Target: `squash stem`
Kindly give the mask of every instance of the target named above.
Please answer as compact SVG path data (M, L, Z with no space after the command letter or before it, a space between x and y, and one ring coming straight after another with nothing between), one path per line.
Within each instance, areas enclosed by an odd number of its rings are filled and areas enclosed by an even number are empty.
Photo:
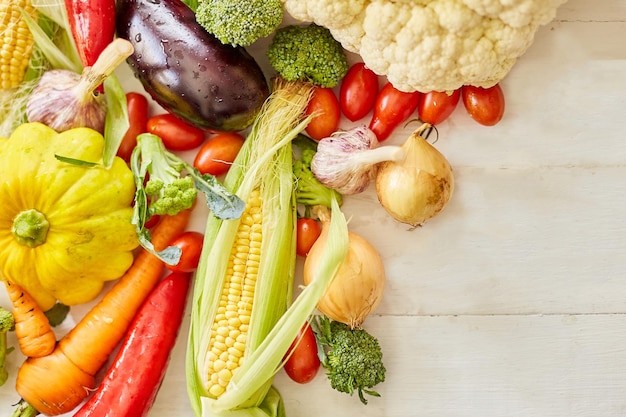
M12 233L18 243L32 248L45 243L50 224L44 214L34 209L30 209L20 212L14 219L12 227Z

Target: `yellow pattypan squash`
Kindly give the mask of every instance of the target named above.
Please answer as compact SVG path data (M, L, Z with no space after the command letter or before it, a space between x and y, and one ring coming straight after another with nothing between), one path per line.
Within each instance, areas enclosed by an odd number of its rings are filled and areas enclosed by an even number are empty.
M96 163L101 161L104 141L99 132L86 128L77 128L59 133L40 123L25 123L17 128L9 138L0 139L0 267L4 277L13 280L33 296L44 311L51 308L57 300L65 305L74 305L87 302L95 298L103 288L104 282L118 278L129 268L133 261L133 251L138 245L135 227L131 222L133 210L131 206L135 190L132 173L124 161L116 157L110 169L99 166L83 166L60 161L55 155Z

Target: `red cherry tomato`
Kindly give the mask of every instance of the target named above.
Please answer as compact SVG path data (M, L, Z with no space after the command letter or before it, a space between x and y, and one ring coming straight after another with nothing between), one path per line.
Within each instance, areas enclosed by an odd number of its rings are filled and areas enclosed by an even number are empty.
M311 138L319 140L329 136L338 129L341 113L339 102L332 89L328 88L318 87L315 90L307 108L306 114L308 115L314 112L320 112L318 116L314 117L306 127L306 131Z
M306 257L315 242L321 234L321 227L318 221L314 219L302 217L297 220L296 248L296 252L299 256Z
M419 102L418 109L418 114L421 121L435 125L440 124L450 116L456 108L460 98L460 88L450 93L433 91L422 95Z
M370 122L369 127L376 135L380 142L386 140L397 127L408 118L417 109L421 93L419 92L404 92L396 89L391 83L387 82L380 91L376 99L373 116Z
M463 86L461 92L463 103L467 111L472 118L479 123L486 126L492 126L498 123L503 117L505 109L505 100L503 92L499 84L489 88L484 88L472 86Z
M185 122L174 115L169 113L165 113L149 117L147 124L147 131L154 134L161 138L165 147L170 150L177 151L184 151L196 148L202 144L206 137L205 131L197 127L191 125Z
M223 132L218 133L211 137L203 144L196 155L193 165L202 173L217 176L224 174L228 171L244 143L245 139L242 135L234 132Z
M302 329L300 330L296 339L291 345L286 355L288 359L284 366L284 369L289 377L295 382L303 384L310 382L314 379L321 365L317 352L318 352L317 343L314 333L309 323L305 323Z
M126 94L129 122L129 127L118 149L117 154L118 156L128 162L137 143L137 137L139 134L147 132L147 125L149 109L149 104L147 98L142 94L134 92L130 92Z
M371 70L367 68L363 62L355 63L348 71L341 82L339 97L340 107L344 115L351 121L357 121L364 117L373 109L378 91L379 87L378 76Z
M204 235L201 233L193 231L185 231L170 242L169 246L175 246L180 248L182 252L179 262L175 265L166 264L166 267L173 272L192 272L197 268L202 250Z

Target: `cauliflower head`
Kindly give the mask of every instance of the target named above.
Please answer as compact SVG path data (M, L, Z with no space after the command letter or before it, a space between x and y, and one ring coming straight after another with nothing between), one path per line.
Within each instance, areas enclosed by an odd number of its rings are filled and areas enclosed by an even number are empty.
M530 46L539 27L554 19L557 8L567 0L334 0L283 0L286 11L297 20L312 22L327 28L346 50L359 54L366 65L376 73L385 76L397 88L404 91L450 91L466 85L489 87L501 81L509 72L517 60Z

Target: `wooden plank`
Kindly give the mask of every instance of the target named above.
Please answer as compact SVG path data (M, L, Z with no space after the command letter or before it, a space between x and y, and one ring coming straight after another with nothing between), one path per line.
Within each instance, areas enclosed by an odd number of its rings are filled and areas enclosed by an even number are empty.
M408 317L404 316L370 317L366 323L367 329L380 340L385 356L387 379L379 388L382 398L372 398L367 406L360 405L358 398L332 390L322 372L311 384L298 385L290 381L281 370L275 383L282 393L288 416L317 417L326 415L376 417L384 416L403 417L540 417L591 417L623 415L626 405L623 389L626 384L626 348L624 344L625 320L624 315L530 315L526 316L468 316ZM156 417L191 416L185 397L184 382L180 373L169 372L164 382L161 392L150 415ZM176 348L173 364L182 363L181 349Z
M626 207L626 167L502 169L461 167L456 173L457 188L447 209L439 216L415 230L392 220L380 206L372 190L345 201L344 211L351 220L351 229L369 239L384 256L389 284L378 312L382 314L436 315L441 314L503 314L624 312L623 292L626 267L626 211L615 208Z

